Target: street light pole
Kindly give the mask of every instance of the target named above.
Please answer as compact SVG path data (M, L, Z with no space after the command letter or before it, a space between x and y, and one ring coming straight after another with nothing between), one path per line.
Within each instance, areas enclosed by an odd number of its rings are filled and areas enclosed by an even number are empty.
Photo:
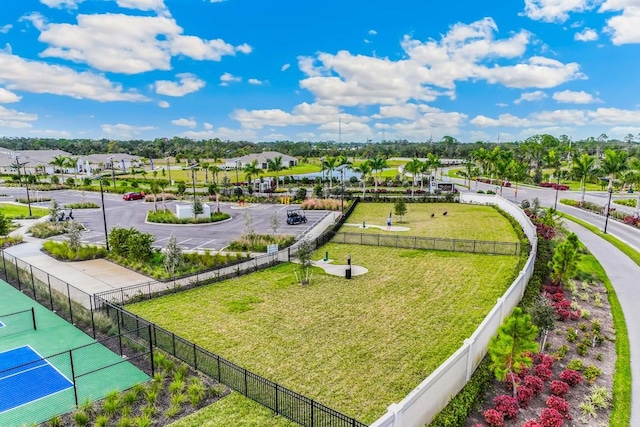
M606 234L607 234L608 219L609 219L610 213L611 197L612 199L613 188L611 187L609 187L608 192L609 192L609 196L607 205L607 209L606 213L604 229L603 233Z
M113 179L114 192L116 192L116 185L115 170L114 157L116 156L112 156L107 159L107 160L111 160L112 179Z
M104 198L102 176L100 176L99 179L101 198L103 219L104 229L106 248L107 251L111 250L110 249L108 239L108 233L107 229L106 216Z
M344 194L345 190L344 181L344 166L341 170L341 211L344 216Z
M196 197L195 178L195 169L198 165L199 164L195 164L191 166L192 174L193 191L194 205L195 207L196 201ZM195 218L195 213L194 216Z
M236 178L236 186L239 186L239 182L238 165L238 160L235 160L235 164Z
M170 157L167 157L166 160L167 164L167 168L169 181L169 185L171 185L171 180L170 163Z
M557 205L560 181L560 177L558 175L557 180L557 182L555 198L554 207L554 211L557 211Z

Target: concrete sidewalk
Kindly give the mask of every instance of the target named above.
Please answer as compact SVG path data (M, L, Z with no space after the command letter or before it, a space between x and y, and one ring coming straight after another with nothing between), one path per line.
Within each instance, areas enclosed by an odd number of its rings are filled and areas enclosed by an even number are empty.
M565 221L568 230L575 233L592 254L597 258L607 274L616 293L624 314L629 336L632 378L631 403L631 426L640 426L640 332L638 328L640 324L640 278L640 267L627 256L610 243L581 226L570 221Z

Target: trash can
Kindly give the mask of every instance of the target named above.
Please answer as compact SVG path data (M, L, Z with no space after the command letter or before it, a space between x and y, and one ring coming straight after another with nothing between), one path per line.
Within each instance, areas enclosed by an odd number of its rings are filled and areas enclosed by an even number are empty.
M352 272L351 267L350 267L345 270L345 278L347 279L351 279L352 275Z

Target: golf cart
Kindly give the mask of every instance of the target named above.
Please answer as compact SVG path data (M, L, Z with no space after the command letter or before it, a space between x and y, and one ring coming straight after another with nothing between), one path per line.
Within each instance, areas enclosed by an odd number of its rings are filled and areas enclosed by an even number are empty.
M287 224L292 225L303 223L307 223L307 219L303 210L301 209L290 209L292 210L287 210Z

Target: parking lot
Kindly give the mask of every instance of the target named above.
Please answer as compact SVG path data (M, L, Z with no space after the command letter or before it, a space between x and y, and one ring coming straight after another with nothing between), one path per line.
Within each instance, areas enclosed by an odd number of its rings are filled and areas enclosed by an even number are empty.
M199 225L150 224L145 222L147 212L153 209L153 203L140 200L124 201L120 195L104 193L106 219L108 231L114 227L133 228L156 236L156 246L164 247L172 234L176 236L181 247L187 250L207 250L218 251L223 249L232 241L248 231L247 220L257 234L273 234L272 219L274 212L280 224L276 234L286 234L299 236L303 234L328 215L328 211L305 211L307 223L287 226L287 209L297 209L300 205L264 204L249 204L242 206L236 203L220 202L220 210L231 215L231 219L218 223ZM102 209L73 209L73 217L84 225L83 242L95 244L105 244L105 236ZM62 206L72 203L91 202L101 204L100 193L68 190L39 192L38 196L54 198ZM175 213L176 203L189 204L189 201L166 201L166 207ZM18 193L16 188L6 188L0 190L11 196ZM44 202L32 205L48 207L50 202ZM211 211L215 211L216 206L215 202L210 202ZM158 209L163 205L159 199ZM33 190L30 197L35 198ZM26 197L24 193L19 197Z

